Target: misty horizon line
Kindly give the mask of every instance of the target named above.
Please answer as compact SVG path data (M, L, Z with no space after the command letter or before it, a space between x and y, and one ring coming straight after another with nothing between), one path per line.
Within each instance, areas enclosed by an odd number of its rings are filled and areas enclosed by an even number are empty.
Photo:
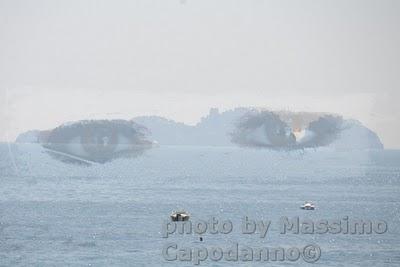
M51 127L43 128L36 128L20 132L19 134L29 131L42 130L50 130L62 125L67 124L74 123L82 121L90 121L107 120L105 121L119 120L132 121L138 118L149 118L153 117L156 118L160 118L180 124L183 124L189 126L196 126L202 122L202 120L208 117L213 114L220 114L242 110L246 110L247 112L256 111L269 111L275 113L279 115L286 114L303 114L326 115L330 115L344 118L345 116L335 112L323 111L310 111L300 110L298 111L287 108L275 109L263 106L252 106L238 106L231 108L222 108L213 106L208 108L208 113L199 117L196 122L192 123L174 118L170 116L164 116L160 114L150 113L145 114L141 115L137 115L130 118L127 118L128 115L121 112L110 112L103 114L92 114L92 117L88 116L89 117L84 116L80 119L71 120L67 120L56 125ZM120 117L106 117L109 116L114 116L116 115L120 115ZM353 117L347 119L359 120L356 118L351 118Z

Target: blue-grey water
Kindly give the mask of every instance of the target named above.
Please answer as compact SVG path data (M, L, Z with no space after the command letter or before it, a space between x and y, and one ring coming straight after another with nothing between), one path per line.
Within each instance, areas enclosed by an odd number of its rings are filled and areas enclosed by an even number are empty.
M0 266L193 266L193 262L167 261L162 256L163 246L169 242L175 242L180 246L192 247L201 246L208 247L217 246L225 248L237 242L239 246L260 247L300 247L310 244L317 244L321 249L321 257L313 266L400 266L400 151L340 152L329 150L285 152L222 147L163 147L155 148L136 158L117 159L108 163L89 166L64 163L53 158L38 145L14 144L0 144ZM387 232L382 234L280 234L278 224L281 216L307 218L315 221L323 219L339 219L347 216L351 219L385 220L388 226ZM198 235L174 235L169 238L162 238L161 233L162 224L173 210L183 209L189 212L193 222L213 216L219 219L232 220L234 228L231 234L203 234L204 241L200 243ZM271 228L264 239L256 235L243 235L240 231L240 222L243 216L259 220L272 220ZM294 262L250 262L204 261L202 266L312 266L300 258ZM298 208L306 200L314 201L317 207L315 211L305 211Z

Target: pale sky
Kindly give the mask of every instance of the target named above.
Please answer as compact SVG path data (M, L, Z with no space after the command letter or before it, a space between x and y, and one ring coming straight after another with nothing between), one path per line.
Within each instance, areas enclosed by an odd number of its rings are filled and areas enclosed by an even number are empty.
M360 120L366 126L378 133L386 148L399 148L400 112L400 1L394 0L307 0L297 1L277 0L273 1L253 0L185 0L133 1L40 0L36 1L0 0L0 141L14 140L18 133L31 129L48 129L67 121L95 118L130 118L140 115L158 115L195 125L213 106L225 110L240 106L252 106L299 111L332 112Z

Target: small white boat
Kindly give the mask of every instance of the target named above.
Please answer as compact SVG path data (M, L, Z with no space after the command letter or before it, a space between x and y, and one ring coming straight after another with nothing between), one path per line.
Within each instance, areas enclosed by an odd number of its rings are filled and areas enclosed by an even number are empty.
M190 217L189 213L188 213L185 211L175 211L171 213L170 217L172 221L188 221Z
M312 202L308 201L304 203L300 208L304 210L315 210L315 206Z

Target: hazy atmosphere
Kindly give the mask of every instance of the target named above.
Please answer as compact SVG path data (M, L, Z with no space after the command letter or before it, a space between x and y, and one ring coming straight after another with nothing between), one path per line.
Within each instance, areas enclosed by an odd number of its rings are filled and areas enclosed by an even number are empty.
M169 1L15 1L0 0L0 141L13 141L18 134L29 129L49 129L64 122L92 118L130 118L141 115L158 115L194 125L212 106L225 110L240 106L252 106L295 111L333 112L359 120L379 135L386 148L400 148L398 133L400 129L400 30L400 1L349 1L263 1L259 0L233 1L182 0Z
M400 267L400 0L83 0L0 0L0 266L222 266L293 266Z

